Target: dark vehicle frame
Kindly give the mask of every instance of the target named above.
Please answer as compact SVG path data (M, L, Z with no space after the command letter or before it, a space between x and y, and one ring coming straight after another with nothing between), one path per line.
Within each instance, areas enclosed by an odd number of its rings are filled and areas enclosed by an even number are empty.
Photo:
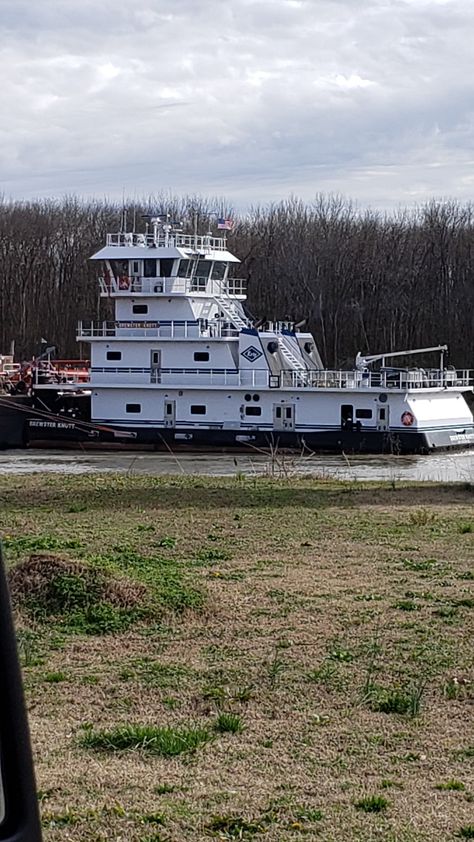
M41 842L41 830L29 731L16 640L2 548L0 543L0 757L1 771L0 794L0 842Z

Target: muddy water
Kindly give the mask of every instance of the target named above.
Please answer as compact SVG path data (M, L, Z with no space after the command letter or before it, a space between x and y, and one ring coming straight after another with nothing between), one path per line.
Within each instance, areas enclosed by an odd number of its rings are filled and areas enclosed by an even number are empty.
M474 481L474 450L433 454L426 456L352 456L347 458L340 455L314 455L306 458L295 455L283 455L273 462L267 455L240 453L233 454L180 453L175 456L170 454L145 452L124 453L97 451L86 453L56 450L32 450L13 450L0 453L0 474L62 473L69 474L112 472L159 475L164 474L196 474L216 476L231 476L236 474L285 476L308 475L357 480L408 480L454 482Z

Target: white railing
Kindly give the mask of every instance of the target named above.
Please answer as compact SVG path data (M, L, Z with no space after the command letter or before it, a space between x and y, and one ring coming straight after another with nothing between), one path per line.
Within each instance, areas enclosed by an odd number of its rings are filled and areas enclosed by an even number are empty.
M283 331L289 331L293 332L294 326L294 322L290 321L269 321L261 328L267 332L280 333Z
M399 372L400 379L396 381L391 379L381 382L380 373L374 373L368 378L358 371L342 371L314 370L305 372L293 371L283 371L278 375L274 375L266 369L242 369L238 371L231 369L175 368L160 369L136 367L93 367L91 371L94 383L102 382L150 383L172 385L218 385L268 388L355 389L359 390L372 389L377 391L394 389L455 388L474 386L474 370L448 371L438 373L424 380L414 379L408 376L419 372Z
M104 277L99 277L100 291L103 296L118 295L126 297L132 295L156 295L205 293L209 295L218 295L223 294L231 296L246 296L246 280L239 278L230 278L224 281L202 277L196 277L189 279L175 276L171 277L125 277L118 279L113 278L109 280Z
M0 364L0 375L5 375L10 376L20 372L22 367L20 363L15 363L9 362L7 363Z
M168 385L186 385L190 387L201 386L242 386L250 388L255 387L268 388L268 371L263 369L254 370L210 369L173 368L156 369L152 368L102 367L93 367L91 371L92 383L96 385L115 383L122 383L139 385L145 383Z
M420 389L474 387L474 370L431 370L415 369L417 370L368 372L339 370L310 370L306 372L294 371L282 371L279 378L281 386L298 388L359 389L371 389L382 390L398 389L407 390Z
M215 237L208 235L193 235L183 234L179 232L164 232L160 231L156 233L113 233L107 234L107 238L106 242L107 246L126 247L162 247L167 248L180 247L196 252L225 251L227 248L225 236L219 237Z
M103 322L83 321L78 323L77 340L90 340L96 338L171 338L175 339L184 338L231 338L239 336L239 331L229 326L227 322L217 321L210 321L202 319L198 321L173 321L161 323L157 321L107 321Z

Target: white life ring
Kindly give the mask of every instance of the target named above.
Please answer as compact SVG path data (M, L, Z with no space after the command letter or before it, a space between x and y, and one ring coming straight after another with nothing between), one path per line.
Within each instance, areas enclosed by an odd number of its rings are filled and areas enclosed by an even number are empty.
M412 426L415 420L414 415L409 411L405 411L401 416L401 420L403 425L406 426Z

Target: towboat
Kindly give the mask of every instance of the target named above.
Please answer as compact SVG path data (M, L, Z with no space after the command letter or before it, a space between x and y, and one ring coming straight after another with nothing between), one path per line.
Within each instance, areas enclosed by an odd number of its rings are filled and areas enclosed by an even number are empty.
M178 448L275 447L346 452L411 453L474 445L474 420L464 396L474 387L474 372L445 365L446 345L369 355L358 354L351 370L324 369L315 336L303 324L252 319L246 308L246 282L237 275L238 260L228 248L225 227L214 234L185 233L165 215L150 218L143 233L121 231L107 235L106 245L90 258L98 264L100 296L114 303L113 321L80 321L76 339L86 347L90 366L36 366L22 397L24 403L18 405L18 372L16 391L0 398L0 412L17 418L14 444L43 445L90 443ZM411 359L437 354L432 367L416 366Z

